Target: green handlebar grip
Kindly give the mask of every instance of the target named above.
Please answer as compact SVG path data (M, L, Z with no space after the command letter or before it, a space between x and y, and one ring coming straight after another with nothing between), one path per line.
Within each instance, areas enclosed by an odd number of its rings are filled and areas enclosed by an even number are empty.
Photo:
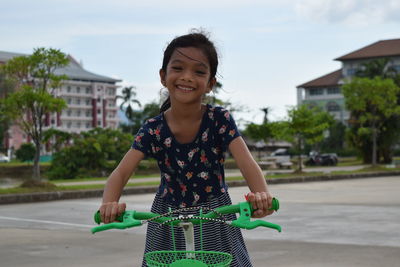
M272 206L270 210L278 211L279 209L279 203L278 199L274 198L273 198L272 202Z

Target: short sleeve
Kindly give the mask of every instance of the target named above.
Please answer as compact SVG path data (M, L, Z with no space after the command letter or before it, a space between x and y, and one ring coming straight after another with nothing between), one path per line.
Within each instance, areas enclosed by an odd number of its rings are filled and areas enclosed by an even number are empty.
M233 140L241 135L237 127L234 119L228 110L222 109L221 108L220 113L219 120L216 126L217 126L217 133L221 138L222 144L224 149L227 149L229 145Z
M152 141L152 137L149 130L149 124L145 123L138 131L133 142L132 147L132 148L140 151L144 153L146 157L152 156L151 153Z

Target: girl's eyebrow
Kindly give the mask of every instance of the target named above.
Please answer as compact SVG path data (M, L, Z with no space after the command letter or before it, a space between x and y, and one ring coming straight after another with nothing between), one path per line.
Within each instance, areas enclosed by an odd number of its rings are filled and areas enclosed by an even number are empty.
M176 49L177 52L183 56L189 59L197 62L204 67L208 69L209 68L208 65L199 60L198 60L186 55L183 53L178 49ZM177 59L174 60L170 63L177 62L182 62L181 60Z

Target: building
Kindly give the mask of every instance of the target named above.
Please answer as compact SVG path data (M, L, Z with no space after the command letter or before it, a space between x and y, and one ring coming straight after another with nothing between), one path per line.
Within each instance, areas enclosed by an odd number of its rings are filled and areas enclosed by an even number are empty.
M374 59L381 58L390 58L390 64L400 73L400 39L392 39L379 41L367 46L342 56L334 59L341 62L341 68L332 72L297 86L297 105L306 104L317 105L332 114L336 120L346 123L349 118L349 113L345 108L344 96L341 93L341 86L345 81L345 80L354 76L357 70L361 69L362 64Z
M84 69L72 56L68 56L70 62L66 67L58 69L55 74L60 75L66 75L69 79L64 81L61 88L55 92L55 95L64 99L67 104L67 108L60 113L48 114L46 115L44 124L45 126L44 130L52 128L72 133L78 133L82 131L87 131L96 127L105 127L113 129L117 129L119 122L117 113L118 109L116 102L116 91L118 87L117 83L119 80L92 73ZM22 143L31 141L20 128L14 125L9 129L4 141L6 148L18 149ZM24 56L21 54L0 51L0 64L3 64L12 58L18 56ZM43 151L44 155L50 151Z

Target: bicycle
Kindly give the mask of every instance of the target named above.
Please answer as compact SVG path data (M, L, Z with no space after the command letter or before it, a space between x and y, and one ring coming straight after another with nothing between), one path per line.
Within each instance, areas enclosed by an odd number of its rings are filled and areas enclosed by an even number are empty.
M186 250L176 250L175 246L173 250L169 251L152 251L145 254L145 259L149 267L179 267L183 266L202 267L218 267L229 266L232 260L232 255L228 253L215 251L204 251L202 245L202 231L201 225L206 222L212 221L217 222L226 223L234 227L239 227L243 229L253 229L260 226L275 229L281 233L281 226L262 220L257 220L249 221L254 210L249 202L241 202L235 205L229 205L220 207L213 210L202 207L195 207L172 210L164 214L158 214L150 212L140 212L133 210L128 210L118 217L115 222L98 226L91 229L92 233L113 229L123 229L140 226L147 222L154 221L163 225L168 224L172 227L179 226L183 228L185 240ZM193 225L200 225L200 250L195 250L194 241L194 232ZM235 220L230 222L223 220L223 214L239 213L239 217ZM199 215L189 215L169 216L183 211L195 211L199 209ZM275 197L272 202L272 210L278 211L279 207L279 201ZM97 224L101 224L100 212L98 211L94 214L94 219ZM175 244L174 232L172 229L172 242ZM205 209L209 213L202 214Z

